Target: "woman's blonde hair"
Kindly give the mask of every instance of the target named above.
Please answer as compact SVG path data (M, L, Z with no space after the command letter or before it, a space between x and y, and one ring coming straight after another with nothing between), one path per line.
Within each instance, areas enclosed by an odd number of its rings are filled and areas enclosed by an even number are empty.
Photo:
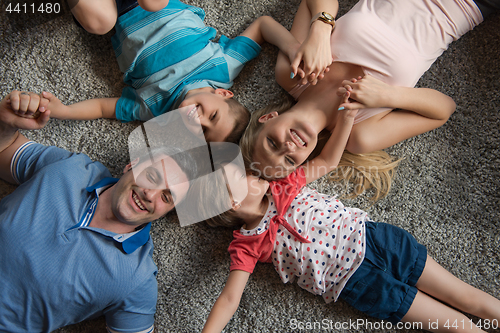
M347 198L354 198L361 194L366 190L373 189L373 194L370 198L373 202L383 197L388 194L391 187L395 169L401 160L395 159L384 151L381 150L366 154L355 154L345 151L336 169L329 173L328 178L333 181L337 182L341 182L347 187L352 186L353 190L347 195ZM262 128L263 123L259 122L259 118L264 115L274 112L281 114L289 110L293 104L287 99L278 104L270 105L252 113L249 124L240 141L240 148L245 162L247 166L251 166L253 159L253 150L256 139ZM318 136L318 144L308 158L310 160L319 155L323 147L329 139L330 135L329 131L323 130Z

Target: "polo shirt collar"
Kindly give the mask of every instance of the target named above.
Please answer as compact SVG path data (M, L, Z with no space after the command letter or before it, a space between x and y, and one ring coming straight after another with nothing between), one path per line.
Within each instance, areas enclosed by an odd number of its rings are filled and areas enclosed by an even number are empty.
M151 222L149 222L143 227L139 230L134 232L131 234L117 234L109 232L102 233L112 238L116 242L120 244L124 252L127 254L133 253L136 250L146 244L149 240L150 236ZM112 178L108 177L101 180L93 185L86 188L87 192L95 192L98 198L100 193L110 186L118 182L119 178ZM110 235L106 234L110 233Z

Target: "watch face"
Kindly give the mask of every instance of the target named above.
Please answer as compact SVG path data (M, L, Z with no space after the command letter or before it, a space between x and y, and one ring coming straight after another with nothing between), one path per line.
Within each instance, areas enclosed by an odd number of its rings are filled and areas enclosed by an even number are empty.
M325 18L329 21L333 21L334 19L334 17L330 14L326 12L324 12L322 13Z

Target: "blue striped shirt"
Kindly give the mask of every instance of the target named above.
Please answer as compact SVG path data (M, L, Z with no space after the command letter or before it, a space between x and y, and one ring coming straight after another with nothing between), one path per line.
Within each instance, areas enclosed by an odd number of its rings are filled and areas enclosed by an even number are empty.
M177 0L171 0L167 7L157 12L147 12L139 6L119 17L116 26L116 34L111 38L120 69L124 74L124 80L127 85L116 105L116 118L125 121L140 120L145 121L178 107L189 90L206 87L229 89L232 85L234 78L239 74L245 64L259 54L261 48L255 41L241 35L232 40L222 35L217 43L211 40L217 35L215 29L204 25L205 12L200 8L187 5Z
M62 149L28 142L17 150L12 160L11 169L13 177L20 185L15 191L0 201L0 304L0 332L49 332L61 327L104 314L109 328L115 331L145 330L153 325L157 298L156 267L152 259L153 245L149 236L150 224L136 232L122 235L89 226L99 199L99 193L117 181L101 163L93 162L85 154L74 154Z

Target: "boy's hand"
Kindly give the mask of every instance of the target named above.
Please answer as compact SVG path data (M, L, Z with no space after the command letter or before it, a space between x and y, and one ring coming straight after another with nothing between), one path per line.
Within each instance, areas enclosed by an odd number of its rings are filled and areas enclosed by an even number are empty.
M8 126L13 129L27 129L29 130L40 129L44 127L50 118L50 112L47 108L48 100L34 93L22 92L14 90L0 102L0 121L4 126Z
M333 60L331 50L330 42L331 26L318 22L322 24L313 24L307 37L296 53L294 59L290 59L291 65L292 76L299 75L302 79L301 84L305 84L309 82L314 85L325 76L323 75L328 72ZM298 68L302 67L302 73Z
M394 87L383 82L368 75L363 76L365 77L360 77L349 80L344 80L342 83L343 86L338 88L337 95L343 95L349 91L351 100L342 103L340 107L347 109L374 108L383 107L391 107L390 102Z
M57 119L61 118L68 113L69 107L65 105L56 97L51 93L47 92L42 92L41 96L46 100L48 101L46 108L47 109L51 111L51 117Z

